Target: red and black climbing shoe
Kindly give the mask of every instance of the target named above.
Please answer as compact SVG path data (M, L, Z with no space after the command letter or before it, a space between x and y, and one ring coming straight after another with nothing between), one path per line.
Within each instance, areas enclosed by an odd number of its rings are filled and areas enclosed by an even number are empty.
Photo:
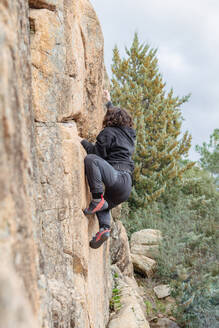
M89 207L84 210L84 214L87 215L91 215L96 213L97 212L102 211L108 208L108 204L106 200L103 197L103 195L101 195L101 199L95 200L94 198L89 205Z
M89 244L90 244L90 247L96 249L100 247L104 242L105 241L109 238L110 234L110 229L106 228L100 228L100 231L98 232L97 233L92 239Z

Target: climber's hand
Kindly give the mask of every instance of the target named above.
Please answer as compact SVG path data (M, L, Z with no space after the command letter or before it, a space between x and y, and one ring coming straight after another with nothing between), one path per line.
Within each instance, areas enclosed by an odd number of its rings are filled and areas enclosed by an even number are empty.
M111 101L111 99L110 94L108 90L104 90L104 91L103 95L106 102Z
M77 136L80 143L82 140L84 139L79 136Z

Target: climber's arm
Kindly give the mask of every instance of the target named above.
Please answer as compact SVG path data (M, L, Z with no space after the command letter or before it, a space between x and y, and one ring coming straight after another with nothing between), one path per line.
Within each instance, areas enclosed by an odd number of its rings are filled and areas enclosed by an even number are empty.
M113 107L111 100L111 98L110 94L108 90L104 90L103 95L106 102L106 106L108 110L110 108Z
M85 139L82 139L81 142L82 145L88 154L93 153L94 148L94 144L93 144Z
M79 136L77 136L79 141L83 146L87 153L92 153L93 148L94 146L94 144L93 144L85 139L84 139Z
M111 146L113 139L113 135L109 133L108 129L106 128L104 129L103 129L97 137L97 140L95 144L90 143L90 142L85 139L84 138L81 142L82 145L85 149L88 154L95 154L103 158L107 158L107 154Z

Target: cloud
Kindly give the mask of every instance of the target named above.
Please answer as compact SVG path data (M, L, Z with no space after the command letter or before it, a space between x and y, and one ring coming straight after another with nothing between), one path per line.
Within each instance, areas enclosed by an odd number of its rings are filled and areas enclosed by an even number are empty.
M158 48L159 67L164 79L167 83L167 88L173 87L175 94L181 96L192 93L191 99L182 109L185 120L183 124L183 130L188 129L193 135L194 143L201 143L208 140L214 128L219 128L219 63L218 59L219 49L219 39L218 35L219 27L219 0L152 0L112 0L108 2L101 0L91 0L98 15L102 26L105 39L105 59L107 68L109 73L112 56L112 50L115 44L117 44L122 55L125 55L124 46L130 46L133 39L134 32L137 31L142 42L148 43L154 48Z

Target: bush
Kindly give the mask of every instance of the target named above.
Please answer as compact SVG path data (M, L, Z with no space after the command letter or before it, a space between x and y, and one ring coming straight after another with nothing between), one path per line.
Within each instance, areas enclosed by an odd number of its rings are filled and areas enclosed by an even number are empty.
M147 208L135 208L133 204L126 204L122 212L122 220L127 230L129 236L135 231L147 228L161 229L163 236L163 240L160 249L160 254L157 259L158 267L156 278L169 283L173 286L174 292L178 305L177 317L182 327L194 327L204 328L208 327L215 328L218 317L218 308L219 301L216 295L216 287L218 280L218 275L219 271L217 259L217 251L219 207L219 194L214 183L214 180L208 172L197 167L194 167L184 174L184 179L175 181L173 187L167 187L166 192L155 202L147 206Z

